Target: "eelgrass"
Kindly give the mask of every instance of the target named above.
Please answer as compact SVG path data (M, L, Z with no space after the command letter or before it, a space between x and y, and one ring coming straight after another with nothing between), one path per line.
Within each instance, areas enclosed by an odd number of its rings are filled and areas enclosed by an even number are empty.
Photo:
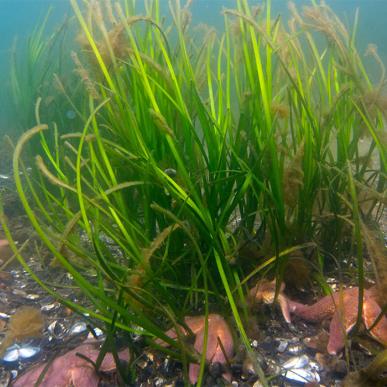
M74 105L85 120L79 132L60 137L54 124L54 138L50 142L36 110L37 126L23 135L16 148L14 159L14 175L18 192L28 215L39 236L89 299L90 308L61 300L82 314L86 309L90 315L106 323L110 332L120 329L131 331L141 327L145 336L166 338L159 324L181 323L186 314L217 311L233 319L240 339L249 351L251 347L243 325L249 314L245 297L248 279L269 269L280 278L294 255L301 256L317 269L316 278L323 282L323 272L335 261L342 265L342 259L354 250L357 255L357 282L362 290L364 282L362 228L370 219L379 220L385 203L386 139L383 130L383 112L378 98L384 79L384 66L380 85L372 85L356 49L356 20L350 33L328 7L314 3L301 14L293 6L290 28L286 29L281 18L272 19L270 1L266 1L264 10L252 8L246 0L236 0L236 10L224 10L225 32L221 35L210 29L199 32L199 46L189 26L189 8L175 1L170 4L171 27L161 18L159 1L145 1L146 16L135 15L135 2L86 2L82 10L77 0L70 0L80 27L80 51L72 55L88 98L88 109ZM36 179L18 174L23 169L19 159L25 144L38 132L41 136L42 150L36 164L40 177ZM192 355L185 343L173 344L181 353L186 364ZM245 258L241 252L245 243L254 245L254 254ZM205 358L203 350L199 385L203 377ZM318 33L326 38L326 45L318 44ZM260 377L264 382L264 375L256 363ZM95 280L89 282L88 273L93 273ZM378 60L376 49L371 54ZM44 286L44 279L35 278Z
M10 64L9 91L7 88L10 100L7 113L12 119L12 133L18 136L36 123L36 103L39 98L42 109L42 118L46 122L56 122L62 133L72 130L79 123L78 118L83 118L80 111L83 107L82 99L85 94L82 87L78 82L78 78L71 67L72 61L67 51L73 46L73 37L69 28L72 22L68 17L54 30L50 32L49 23L52 9L50 7L45 16L26 39L15 38L11 53ZM49 146L54 147L55 143Z

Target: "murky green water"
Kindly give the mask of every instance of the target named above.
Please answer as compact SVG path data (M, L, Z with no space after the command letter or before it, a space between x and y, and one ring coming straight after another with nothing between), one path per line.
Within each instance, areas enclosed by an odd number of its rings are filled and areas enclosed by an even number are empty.
M12 129L12 119L10 115L8 86L9 88L9 67L12 50L12 46L17 38L19 50L23 50L23 44L31 32L41 21L49 8L52 7L52 13L48 25L47 32L51 31L71 13L71 8L68 0L0 0L0 7L0 56L0 80L2 85L0 95L0 131L6 132ZM358 43L361 53L365 52L368 43L375 43L378 47L380 56L385 63L387 62L387 32L385 25L387 18L387 1L381 0L331 0L326 2L350 25L353 20L357 8L360 8L360 17L358 37ZM193 0L191 7L193 24L202 23L207 23L222 29L223 21L221 14L222 8L234 8L235 0ZM287 0L272 0L273 15L281 14L285 19L288 15ZM160 4L167 14L168 0L161 0ZM297 6L311 3L306 0L295 1ZM375 64L370 64L371 71L377 71ZM136 2L140 10L143 5L143 1ZM255 1L251 3L262 4Z

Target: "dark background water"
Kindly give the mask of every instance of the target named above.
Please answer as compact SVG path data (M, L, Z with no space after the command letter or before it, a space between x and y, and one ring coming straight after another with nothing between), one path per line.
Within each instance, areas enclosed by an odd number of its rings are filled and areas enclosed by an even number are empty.
M7 87L9 83L9 67L12 43L17 39L18 47L22 47L23 43L30 33L43 19L49 7L53 8L48 27L48 32L63 21L66 15L72 15L71 7L69 0L0 0L0 80L1 84L0 93L0 132L12 130L12 119L6 120L8 110L7 103L9 99L7 92ZM387 0L328 0L327 2L349 25L353 18L356 8L360 7L360 19L358 35L358 43L361 53L364 52L368 43L375 43L384 62L387 63ZM193 0L191 9L193 16L193 24L203 22L221 28L223 21L221 14L222 8L234 8L235 0ZM272 0L273 15L280 13L286 18L288 0ZM295 4L299 6L311 3L306 0L295 0ZM168 0L159 0L162 6L166 11L168 7ZM258 1L251 1L251 4L261 3ZM184 0L180 1L184 5ZM142 1L138 0L139 5Z

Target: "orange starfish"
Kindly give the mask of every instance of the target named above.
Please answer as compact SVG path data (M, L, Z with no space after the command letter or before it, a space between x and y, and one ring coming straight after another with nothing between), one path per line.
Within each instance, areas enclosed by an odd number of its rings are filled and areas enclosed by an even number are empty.
M217 314L208 314L208 333L206 359L209 363L213 363L217 362L224 365L233 355L234 347L233 338L229 327L223 317ZM186 324L195 336L194 349L199 353L203 353L204 340L205 316L187 316L184 320ZM199 364L191 363L189 366L189 379L192 384L196 384L198 377L200 368ZM175 339L179 336L174 328L167 331L166 334L169 338ZM181 330L179 333L186 336L190 333L183 327L179 326ZM228 372L224 372L223 377L228 380L231 381L231 376Z
M286 321L291 323L291 313L308 321L321 321L331 317L329 337L327 348L328 353L332 354L336 354L344 348L345 342L345 336L353 327L356 323L358 310L359 287L345 289L324 297L312 305L305 305L291 300L283 294L284 284L281 285L277 299L280 305L282 313ZM382 311L377 301L377 289L374 287L369 289L364 290L362 314L363 321L373 338L385 346L387 346L387 318L383 315L377 324L371 329L370 329ZM270 303L274 302L275 288L275 281L271 282L265 281L256 286L250 291L250 295L257 301L262 301L266 303Z

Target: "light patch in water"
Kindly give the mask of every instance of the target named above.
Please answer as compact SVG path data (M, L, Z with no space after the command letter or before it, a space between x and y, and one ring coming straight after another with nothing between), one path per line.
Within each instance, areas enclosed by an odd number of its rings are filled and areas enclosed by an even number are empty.
M72 110L68 110L66 113L66 117L70 120L72 120L76 118L76 113Z

